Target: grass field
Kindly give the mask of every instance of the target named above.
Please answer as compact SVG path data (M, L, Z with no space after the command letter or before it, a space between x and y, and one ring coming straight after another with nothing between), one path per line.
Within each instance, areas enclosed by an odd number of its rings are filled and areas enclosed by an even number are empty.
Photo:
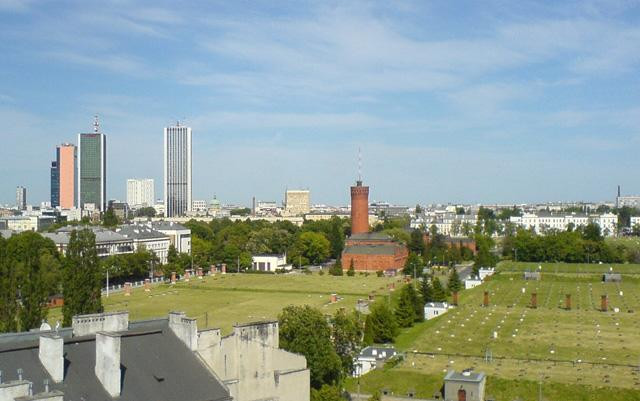
M538 271L540 266L543 268L539 270L543 273L552 273L556 274L563 273L592 274L601 274L608 271L612 268L613 272L629 275L640 275L640 264L601 264L593 263L589 264L573 263L549 263L521 262L503 261L498 264L497 271L508 272Z
M569 274L580 270L581 266L567 266L557 274L550 272L550 265L543 264L542 281L524 281L521 273L501 271L481 286L461 293L459 307L438 318L403 331L396 341L396 347L406 352L406 359L395 367L370 373L361 379L363 393L387 388L404 395L409 390L416 390L418 396L429 397L443 385L442 379L446 370L472 368L489 374L487 394L501 400L537 400L538 382L542 381L544 400L619 400L640 399L640 318L640 276L624 275L622 283L601 283L599 274ZM278 275L228 274L172 285L158 285L149 292L137 288L127 297L120 293L103 299L106 310L129 310L132 320L166 316L169 311L180 310L197 319L200 327L219 327L228 334L233 324L275 318L284 306L308 304L330 314L342 307L352 309L359 298L365 299L374 290L378 296L387 296L390 283L400 288L399 278L381 278L374 276ZM599 311L601 294L609 295L610 312ZM572 294L572 310L564 310L565 294ZM481 306L485 289L490 295L490 307ZM531 295L537 293L538 308L530 308ZM330 293L336 293L342 298L336 303L329 303ZM53 311L49 320L59 319L59 311ZM355 391L355 381L348 380L346 386ZM520 271L527 269L518 263Z
M395 369L434 376L442 375L449 369L461 370L467 368L484 371L492 377L504 380L525 381L612 388L613 393L622 389L634 390L635 399L640 399L640 320L636 311L640 310L640 278L625 276L622 283L601 283L599 275L544 274L541 281L525 281L519 273L497 274L484 285L462 292L459 307L438 318L409 329L398 338L396 345L406 351L406 360ZM608 294L610 312L599 311L601 294ZM565 294L571 294L572 310L564 310ZM484 290L490 293L490 306L486 308L482 306ZM538 308L531 308L531 295L537 293ZM501 399L506 395L497 390L493 395ZM529 395L535 399L537 390Z
M375 291L378 296L388 294L387 286L391 283L398 282L398 278L381 278L374 275L349 277L343 276L291 274L287 275L231 274L222 275L204 277L202 280L194 279L187 283L183 282L173 285L160 285L152 287L151 292L146 292L141 288L133 290L131 296L126 296L122 293L112 294L109 298L103 297L103 303L106 311L129 310L131 320L137 320L167 316L168 312L177 310L186 312L189 317L197 318L199 328L212 327L219 327L226 333L230 332L233 324L276 318L283 307L290 305L301 305L306 304L317 307L327 314L331 314L341 307L353 309L358 299L367 299L369 294ZM49 315L49 321L54 322L60 318L60 310L54 309ZM329 303L331 293L337 293L340 298L337 303Z

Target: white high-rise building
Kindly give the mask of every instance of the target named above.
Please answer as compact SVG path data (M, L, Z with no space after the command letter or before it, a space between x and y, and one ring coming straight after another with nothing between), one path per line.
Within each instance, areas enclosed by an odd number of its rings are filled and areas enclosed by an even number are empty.
M16 203L18 210L26 210L26 188L22 187L23 186L18 186L16 189Z
M132 207L138 207L142 206L146 207L153 206L155 197L154 188L154 179L127 179L127 203Z
M183 216L187 211L192 211L192 131L190 127L185 127L178 125L164 128L164 195L165 217Z

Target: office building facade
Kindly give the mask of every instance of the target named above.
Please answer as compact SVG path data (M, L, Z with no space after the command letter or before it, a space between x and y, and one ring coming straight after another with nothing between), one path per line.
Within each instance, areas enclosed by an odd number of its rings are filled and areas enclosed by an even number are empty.
M107 206L106 201L106 138L104 134L98 132L98 127L96 122L94 133L82 133L78 135L78 186L77 190L78 196L78 207L84 209L89 204L93 204L96 210L105 211Z
M285 195L285 215L294 216L302 215L306 214L310 212L310 190L286 190Z
M77 193L76 188L77 154L75 145L65 143L56 147L56 160L51 163L51 194L50 199L52 207L60 207L63 209L73 209L76 205L76 200Z
M26 201L27 197L26 188L19 185L16 189L16 204L18 209L21 210L26 210Z
M153 206L155 197L154 183L154 179L127 179L127 202L130 207L146 207Z
M164 195L165 217L183 216L187 212L192 211L192 132L190 127L186 127L178 125L164 128Z

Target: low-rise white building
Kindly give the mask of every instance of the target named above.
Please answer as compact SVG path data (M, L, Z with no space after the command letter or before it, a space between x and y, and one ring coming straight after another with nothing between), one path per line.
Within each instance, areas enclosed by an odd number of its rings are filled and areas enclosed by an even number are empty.
M476 287L482 284L482 280L478 277L470 277L466 279L465 278L464 283L465 289L471 289Z
M177 253L186 253L190 254L191 250L191 230L178 223L170 221L157 221L149 223L149 227L166 235L169 236L170 242L176 249Z
M105 257L122 254L133 253L134 249L133 240L115 232L101 227L93 226L67 226L59 229L52 233L44 233L43 236L52 240L60 252L65 256L70 240L71 232L75 230L81 230L88 227L95 235L95 241L98 257Z
M55 222L55 218L51 216L36 216L32 215L30 216L14 216L0 217L0 229L12 230L16 232L33 231L37 231L45 229Z
M143 248L154 253L161 264L166 264L168 260L168 253L171 242L169 236L153 229L149 225L141 224L134 224L130 225L125 225L115 229L116 233L133 240L134 251Z
M380 347L368 346L362 350L354 360L354 369L353 376L358 377L367 373L372 370L383 366L386 361L398 354L394 347Z
M429 320L439 316L447 312L450 306L445 302L430 302L425 304L424 309L424 316L426 320Z
M287 263L286 254L281 255L258 255L252 256L252 269L257 271L274 272L278 270L287 270L287 271L292 269L292 265Z
M598 214L560 214L545 212L540 212L536 213L526 213L521 216L511 216L510 222L526 229L533 229L536 233L541 234L548 230L566 231L570 224L576 228L585 226L591 223L597 224L600 228L603 236L613 236L616 232L618 221L618 216L612 213Z
M486 277L493 275L495 273L495 269L492 267L487 267L489 268L483 267L482 266L479 270L479 278L484 281Z

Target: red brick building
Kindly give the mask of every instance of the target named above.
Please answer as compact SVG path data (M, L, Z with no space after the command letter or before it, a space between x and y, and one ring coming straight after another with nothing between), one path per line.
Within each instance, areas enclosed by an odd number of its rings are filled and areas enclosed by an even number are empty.
M474 239L466 237L452 237L448 236L444 238L445 244L450 248L454 247L458 247L461 249L466 248L472 251L474 255L477 253L476 243ZM425 244L429 244L431 242L429 233L428 232L423 235L423 237Z
M362 233L353 235L347 239L342 256L343 269L346 270L350 268L352 261L356 271L371 272L390 270L395 270L397 271L402 269L408 257L408 250L403 244L393 241L390 237L385 234L379 233Z

